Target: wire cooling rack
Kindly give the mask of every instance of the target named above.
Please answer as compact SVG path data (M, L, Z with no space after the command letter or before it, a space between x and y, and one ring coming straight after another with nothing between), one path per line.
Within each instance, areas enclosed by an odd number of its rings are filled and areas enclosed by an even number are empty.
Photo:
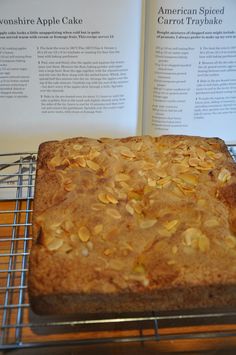
M0 349L14 349L64 345L74 345L106 343L157 341L176 341L185 339L189 340L193 339L201 341L209 339L227 339L227 343L236 345L236 310L229 312L220 310L212 312L191 312L159 313L131 314L111 317L111 315L96 319L79 320L75 318L53 318L35 316L30 308L27 290L27 281L28 259L32 236L32 219L35 173L37 155L33 153L18 153L16 154L0 154L0 161ZM236 146L229 146L229 150L236 161Z

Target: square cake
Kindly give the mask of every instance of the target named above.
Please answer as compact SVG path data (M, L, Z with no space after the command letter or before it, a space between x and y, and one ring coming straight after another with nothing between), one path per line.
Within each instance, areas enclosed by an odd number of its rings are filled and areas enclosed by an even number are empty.
M223 141L219 139L187 136L138 136L118 139L103 138L93 139L83 137L42 143L39 148L37 166L33 222L33 243L30 255L29 286L30 302L34 311L40 314L103 313L155 311L230 306L236 306L236 166Z

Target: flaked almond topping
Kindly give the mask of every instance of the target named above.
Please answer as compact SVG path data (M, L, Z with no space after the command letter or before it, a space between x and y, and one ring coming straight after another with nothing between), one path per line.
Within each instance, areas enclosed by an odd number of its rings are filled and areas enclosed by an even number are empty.
M134 215L134 209L130 204L126 204L125 209L126 207L127 212L132 215Z
M125 182L124 181L120 181L120 183L119 183L122 188L126 191L129 191L130 190L130 186Z
M98 195L98 200L104 204L109 204L109 200L107 198L107 193L105 192L100 192Z
M156 175L159 177L163 178L167 177L167 172L163 169L157 169L159 170L155 170Z
M231 177L231 175L230 171L225 168L222 168L218 176L218 180L223 183L225 183L229 181Z
M76 184L74 183L71 182L73 181L65 181L64 186L64 190L68 192L72 191L76 189Z
M159 180L157 180L157 187L164 187L170 184L171 182L171 178L172 180L171 176L166 176L168 177L162 178Z
M182 179L187 183L191 185L192 185L196 186L198 182L198 177L196 175L190 174L181 174L180 177Z
M197 167L198 171L199 170L207 171L215 168L215 164L213 162L209 161L200 161L198 166Z
M70 236L70 240L74 243L78 243L80 241L79 236L75 234L71 234Z
M230 235L225 237L225 242L228 247L232 249L236 247L236 238L233 236Z
M197 205L200 207L205 207L207 202L205 199L200 199L197 201Z
M86 160L86 163L89 168L95 171L97 171L101 168L100 167L98 164L91 160Z
M202 233L199 229L192 227L190 228L189 228L183 232L183 235L184 241L187 246L191 246L192 245L194 240L199 237Z
M62 165L62 158L60 156L56 155L47 163L47 164L49 168L50 170L50 168L54 168L58 166Z
M73 230L72 229L74 225L72 221L72 220L69 219L65 221L64 225L64 229L67 231Z
M54 251L59 249L63 244L63 240L62 239L58 239L57 238L53 239L47 246L47 249L51 251Z
M208 237L203 234L199 239L198 242L198 248L199 246L200 251L205 252L209 250L210 246L210 242L208 238Z
M143 264L138 264L134 266L133 271L135 273L141 274L145 274L146 272L145 268Z
M61 253L68 253L73 250L73 247L70 245L64 242L62 246L59 248Z
M186 245L200 250L200 251L205 252L208 250L209 250L210 244L210 242L208 238L205 234L203 234L201 230L197 228L191 227L184 231L183 235L184 239Z
M81 226L83 227L80 227L78 233L79 237L82 242L87 242L90 238L90 233L89 229L85 226Z
M148 279L145 277L142 282L142 283L144 287L148 287L150 283L149 279Z
M208 157L213 160L216 160L221 158L222 157L222 153L218 152L219 153L216 153L212 151L207 151L206 153L207 157Z
M209 228L214 227L215 227L219 225L220 224L218 220L216 218L212 218L210 219L205 221L204 224L205 227L211 227Z
M90 151L88 157L90 161L91 159L91 161L97 157L101 154L100 152L94 149L90 149L92 150Z
M141 220L139 223L139 225L141 229L145 229L150 228L156 224L157 220L155 219L148 219L150 220L146 219L148 220Z
M124 173L119 173L115 175L115 181L119 182L122 181L126 181L130 179L130 176Z
M104 255L108 256L112 254L112 249L106 248L108 249L105 249L103 253L104 253Z
M142 214L143 208L141 204L139 203L134 203L133 205L134 211L138 214Z
M106 214L107 214L113 218L115 219L119 219L121 218L121 214L115 209L111 208L107 208L109 209L106 209Z
M175 220L168 221L164 223L163 224L164 227L168 230L170 230L177 226L178 222L178 220L174 219Z
M123 157L132 159L136 157L134 153L134 152L131 151L128 147L120 146L119 149L120 153Z
M50 224L50 229L55 230L59 228L57 227L60 227L62 223L62 221L57 221L59 222L54 222Z
M82 249L81 254L86 257L89 255L89 250L85 247L83 248Z
M135 200L137 201L141 200L141 194L138 193L134 191L129 191L128 194L128 199L131 200Z
M84 157L77 157L76 161L77 163L80 167L85 168L86 166L86 161Z
M178 248L175 244L172 248L172 252L174 255L177 254L178 250Z
M143 193L145 194L149 194L147 193L153 192L153 186L145 185L144 188Z
M143 142L141 141L137 142L136 142L132 144L133 149L137 151L141 151L143 144Z
M189 166L193 167L197 167L199 163L199 159L195 158L189 158L188 162Z
M199 160L204 160L206 155L205 151L202 149L197 147L196 150L197 156L201 159Z
M99 211L103 209L104 208L104 204L100 203L95 203L91 205L91 209L95 211Z
M74 144L73 147L74 150L77 151L81 150L82 146L81 144L77 143L78 144Z
M106 198L110 203L115 204L119 203L118 202L118 201L113 194L109 193L106 194Z
M101 224L99 224L95 226L94 229L94 234L96 235L100 234L103 230L103 225Z
M174 260L171 260L167 261L167 264L171 266L172 265L176 264L176 261Z
M93 242L89 240L87 243L87 246L89 250L93 250Z
M156 180L149 177L148 176L147 184L148 182L148 186L153 187L157 186L156 185Z

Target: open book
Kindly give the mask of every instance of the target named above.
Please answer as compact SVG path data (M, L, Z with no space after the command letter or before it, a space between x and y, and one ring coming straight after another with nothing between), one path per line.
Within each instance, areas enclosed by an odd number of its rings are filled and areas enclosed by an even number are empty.
M221 137L228 143L236 143L236 23L235 19L236 5L235 0L133 0L20 0L9 0L0 2L0 108L1 125L0 136L0 152L37 151L38 145L42 141L74 136L98 137L103 136L119 137L142 134L160 135L165 134L186 134Z

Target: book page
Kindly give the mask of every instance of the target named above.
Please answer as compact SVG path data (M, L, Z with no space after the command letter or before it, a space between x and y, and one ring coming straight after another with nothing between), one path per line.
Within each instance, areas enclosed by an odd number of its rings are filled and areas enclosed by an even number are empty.
M236 23L235 19L236 5L235 0L194 0L190 1L184 0L151 0L147 2L145 65L145 82L144 89L145 93L143 119L143 133L157 135L166 134L184 134L220 137L228 143L236 143Z
M3 0L0 4L0 71L1 75L0 92L0 118L1 122L0 141L0 153L37 151L38 145L43 141L75 136L99 137L104 136L120 137L139 133L140 123L138 117L139 85L142 13L142 0L136 0L39 0Z

